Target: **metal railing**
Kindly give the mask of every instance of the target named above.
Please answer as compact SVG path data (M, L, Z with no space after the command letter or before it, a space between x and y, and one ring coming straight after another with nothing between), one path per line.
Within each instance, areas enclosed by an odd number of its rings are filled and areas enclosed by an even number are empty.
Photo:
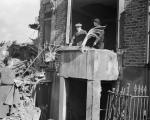
M147 97L147 88L142 86L138 86L138 88L135 84L134 88L133 95L130 95L129 92L129 87L126 89L124 88L120 91L114 89L111 91L109 91L107 105L105 116L105 120L147 120L148 113L149 97L148 95Z

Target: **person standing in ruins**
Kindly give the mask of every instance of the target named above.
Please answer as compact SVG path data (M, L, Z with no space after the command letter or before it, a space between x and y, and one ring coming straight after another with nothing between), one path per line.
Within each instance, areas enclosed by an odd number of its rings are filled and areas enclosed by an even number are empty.
M81 46L82 43L87 33L86 31L82 29L82 24L81 23L77 23L76 25L75 23L76 31L71 40L70 45L71 46Z
M86 37L83 42L82 46L84 47L85 46L92 47L98 49L103 49L104 47L104 30L106 26L102 26L101 23L100 19L96 18L95 18L93 22L94 27L89 30L89 32L88 32Z
M0 82L0 118L4 118L5 116L10 115L11 110L12 106L16 104L18 102L19 98L19 92L17 88L16 90L16 86L14 82L15 76L15 71L13 69L13 61L12 59L8 57L7 59L6 57L6 61L5 64L7 65L0 70L1 75Z

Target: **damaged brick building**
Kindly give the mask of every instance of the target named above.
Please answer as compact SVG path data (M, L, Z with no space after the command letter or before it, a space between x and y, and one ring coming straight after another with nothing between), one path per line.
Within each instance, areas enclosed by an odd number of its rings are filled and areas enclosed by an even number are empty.
M75 23L81 22L83 24L83 28L88 31L92 26L92 18L100 18L102 24L108 26L105 30L104 49L117 52L120 51L123 53L121 59L118 59L121 66L119 69L120 71L119 81L121 86L127 86L127 84L130 84L130 92L133 93L135 85L140 86L146 87L148 92L150 87L149 78L149 0L41 0L41 6L39 14L39 22L40 26L39 35L39 53L44 49L48 47L53 45L58 46L67 46L69 43L71 37L75 30L74 27ZM56 120L68 120L72 118L69 108L62 102L65 102L67 98L61 97L67 93L63 93L63 88L65 83L63 83L60 76L56 74L56 70L53 65L48 65L45 69L47 72L48 80L51 81L51 89L49 101L49 109L48 118L52 118ZM105 101L105 103L101 103L104 108L99 109L106 109L107 93L103 90L109 90L117 84L117 82L112 80L113 81L107 81L101 82L102 90L103 88L101 101ZM95 113L89 117L87 114L87 108L80 110L85 114L84 118L79 119L93 120L104 119L103 117L94 117ZM88 85L83 83L77 82L73 82L69 85L78 85L84 88ZM86 94L84 96L84 92L75 97L83 96L83 99L85 99L89 93L84 89L80 89L81 91L85 91ZM71 92L71 88L67 90ZM74 81L72 77L71 76L72 81ZM79 107L74 109L80 109ZM149 92L146 93L149 95Z

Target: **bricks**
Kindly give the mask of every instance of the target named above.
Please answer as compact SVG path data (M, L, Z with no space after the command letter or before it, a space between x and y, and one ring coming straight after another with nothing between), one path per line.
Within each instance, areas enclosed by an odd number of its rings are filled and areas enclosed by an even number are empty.
M127 52L125 52L123 61L123 65L126 66L143 66L146 64L147 52L147 32L148 34L147 27L148 20L147 15L147 10L148 0L125 0L125 11L121 14L120 29L120 40L121 48L123 48L127 49Z
M54 15L55 17L55 25L53 30L51 31L55 31L55 35L54 40L49 43L51 43L55 41L55 44L60 45L65 44L65 35L66 29L67 13L67 0L55 0L56 7L55 12L52 13L49 8L51 6L53 6L49 4L49 0L42 0L41 2L40 13L39 11L40 23L40 46L44 46L44 42L45 40L44 35L44 31L45 27L44 29L45 19L47 18L46 16L50 16L48 14L50 13ZM46 14L46 15L45 17L45 12Z
M67 0L57 0L57 8L55 13L56 17L56 21L55 25L56 23L55 27L56 33L55 40L56 44L59 44L64 45L65 43L65 38L66 28L67 14Z

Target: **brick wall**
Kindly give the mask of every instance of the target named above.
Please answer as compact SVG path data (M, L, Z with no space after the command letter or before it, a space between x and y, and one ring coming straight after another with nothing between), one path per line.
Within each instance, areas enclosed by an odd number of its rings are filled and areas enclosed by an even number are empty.
M125 2L124 6L125 10L121 13L120 24L120 40L121 48L125 48L126 50L125 54L124 55L124 63L123 61L124 66L144 66L146 62L146 57L147 57L146 53L147 47L147 25L148 21L147 16L147 10L148 0L125 0Z
M66 28L67 14L67 0L57 0L56 5L55 18L56 16L55 23L55 33L56 31L55 36L55 40L56 44L65 44L65 38Z
M53 5L48 5L49 3L52 4L48 1L50 0L42 0L41 2L40 13L39 11L40 21L40 45L43 46L46 41L45 40L44 36L45 30L44 32L45 23L45 19L49 18L51 19L50 23L54 25L51 26L53 26L49 32L49 33L53 35L53 37L50 37L54 39L50 39L50 43L53 44L55 40L56 45L65 44L65 35L66 29L67 13L67 0L55 0L54 5L55 3L55 8L54 12L50 11L52 10L48 8L52 6Z
M39 37L40 41L39 45L39 49L41 49L43 40L44 35L43 37L44 33L43 34L44 29L44 7L41 3L41 5L39 13L39 22L40 26Z

